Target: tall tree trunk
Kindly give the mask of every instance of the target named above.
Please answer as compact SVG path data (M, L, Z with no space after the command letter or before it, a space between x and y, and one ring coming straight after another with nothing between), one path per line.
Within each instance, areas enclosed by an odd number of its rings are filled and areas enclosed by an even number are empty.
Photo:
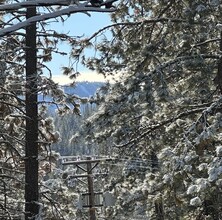
M26 117L27 115L26 124L26 129L25 162L25 203L25 219L27 220L34 219L39 212L38 197L38 107L37 103L38 99L37 88L37 62L36 39L36 23L34 23L26 28ZM26 17L27 19L36 15L36 8L32 7L27 9L27 13Z
M218 84L218 88L221 95L222 93L222 58L220 58L218 62L218 70L216 80L216 84ZM222 32L221 30L220 35L221 39L220 40L220 53L222 50Z

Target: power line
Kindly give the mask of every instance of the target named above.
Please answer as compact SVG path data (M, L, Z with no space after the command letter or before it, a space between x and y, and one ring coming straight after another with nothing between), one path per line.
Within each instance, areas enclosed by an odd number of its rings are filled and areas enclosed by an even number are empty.
M88 207L89 209L89 219L92 220L96 220L96 214L95 209L96 211L96 206L103 206L103 202L102 204L96 204L97 199L98 200L100 201L101 200L97 198L101 196L101 195L105 196L103 199L108 201L108 204L112 205L112 202L113 198L111 198L109 193L103 193L99 192L99 193L94 192L94 183L93 178L96 176L104 175L104 173L93 173L93 171L98 165L101 162L111 161L113 159L109 158L101 158L97 157L94 160L92 156L85 156L81 158L78 156L68 156L66 157L61 157L63 166L64 165L74 165L85 173L86 174L77 174L68 176L69 179L69 177L72 179L87 178L88 193L86 193L82 194L82 196L87 203L84 207ZM86 164L86 168L81 166ZM81 182L83 182L82 179Z
M125 158L119 158L114 155L110 156L100 155L99 156L95 155L91 155L89 156L93 159L100 158L101 163L102 158L107 159L105 160L110 159L110 161L121 161L132 162L136 162L140 163L139 162L143 163L148 162L155 162L151 159L147 159L137 158L132 158L128 156L129 157L125 156L123 157ZM80 156L63 156L59 158L61 159L65 158L66 159L71 159L76 158L80 160L81 158L81 160L85 158L86 156L87 158L87 155L84 155Z

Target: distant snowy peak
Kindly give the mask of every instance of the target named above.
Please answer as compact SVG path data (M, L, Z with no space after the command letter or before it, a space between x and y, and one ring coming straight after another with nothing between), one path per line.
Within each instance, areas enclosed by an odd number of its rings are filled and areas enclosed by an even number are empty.
M74 85L76 86L69 86L67 85L63 86L65 93L71 94L75 94L79 96L80 97L88 97L92 96L96 93L97 89L98 89L104 85L104 82L92 82L84 81L82 82L78 82Z

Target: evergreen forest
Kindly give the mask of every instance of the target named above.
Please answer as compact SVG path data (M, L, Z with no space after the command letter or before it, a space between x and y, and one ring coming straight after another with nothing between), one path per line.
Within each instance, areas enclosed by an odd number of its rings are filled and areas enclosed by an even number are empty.
M0 7L1 22L0 41L0 219L26 220L30 219L41 220L82 220L87 219L126 220L222 220L222 2L218 0L83 0L76 1L62 0L11 1L2 0ZM75 87L78 76L82 72L77 68L80 64L106 78L112 77L112 81L105 82L94 95L89 97L81 97L76 94L67 93L59 84L53 81L53 73L48 66L52 59L54 53L67 57L71 65L62 67L62 73L72 80L70 87ZM98 13L108 13L112 22L90 36L71 36L50 28L50 21L65 23L67 18L74 13L84 13L89 16L91 12ZM60 49L59 43L65 43L71 48L69 55ZM93 51L91 55L85 52L89 49ZM48 111L53 105L54 113Z

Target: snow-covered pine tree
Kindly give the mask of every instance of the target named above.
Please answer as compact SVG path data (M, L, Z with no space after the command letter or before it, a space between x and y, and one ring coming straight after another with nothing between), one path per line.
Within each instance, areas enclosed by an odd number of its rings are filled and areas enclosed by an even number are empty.
M82 100L74 95L67 95L52 79L52 72L47 66L47 62L51 61L53 53L66 54L58 49L59 42L65 42L73 46L76 45L76 38L50 29L47 20L52 19L56 22L64 22L64 16L69 15L73 13L95 11L96 12L111 12L116 9L111 9L96 7L92 7L89 1L46 1L39 0L35 1L8 1L0 5L1 18L0 43L0 62L1 66L0 75L0 162L0 173L1 177L0 186L1 193L0 198L0 219L14 219L22 218L21 215L26 214L25 218L30 220L30 215L36 219L57 219L74 218L66 203L68 201L65 192L60 184L51 184L51 182L46 182L47 178L47 174L51 171L58 157L56 153L51 150L51 144L57 142L60 138L60 134L55 130L53 119L47 116L47 106L50 104L55 104L59 114L64 114L69 111L79 115L79 102ZM25 156L26 132L25 128L27 120L32 121L34 117L38 119L38 155L37 159L39 164L39 201L33 201L32 203L39 206L39 213L24 213L24 208L25 204L24 195L25 182L24 177L24 161L28 159ZM37 84L37 90L38 94L43 96L43 100L38 101L39 111L37 115L27 119L25 108L26 106L25 94L28 94L26 85L31 82L25 77L26 57L27 45L25 41L25 33L23 29L38 21L37 28L37 45L32 47L37 50L37 65L37 69L36 76L31 83ZM36 16L26 16L27 12L26 8L37 7L37 12ZM71 67L64 67L63 72L73 78L76 74ZM48 102L44 97L48 95L52 96L52 101Z
M93 44L94 37L102 33L105 37L94 45L97 52L95 57L87 58L83 56L83 64L105 75L113 75L117 82L109 87L109 92L102 98L98 112L88 119L86 124L88 139L102 149L106 147L110 150L109 154L116 155L127 163L123 173L115 173L109 187L117 194L118 200L115 208L107 210L107 219L134 219L138 216L148 219L221 219L222 207L221 183L222 179L221 140L221 128L222 124L221 105L221 23L222 13L220 1L215 0L193 1L162 0L154 1L136 0L128 1L122 0L120 9L112 14L113 24L84 41L82 48L86 45ZM104 31L111 31L112 39L109 34L105 35ZM74 51L75 55L83 50Z

